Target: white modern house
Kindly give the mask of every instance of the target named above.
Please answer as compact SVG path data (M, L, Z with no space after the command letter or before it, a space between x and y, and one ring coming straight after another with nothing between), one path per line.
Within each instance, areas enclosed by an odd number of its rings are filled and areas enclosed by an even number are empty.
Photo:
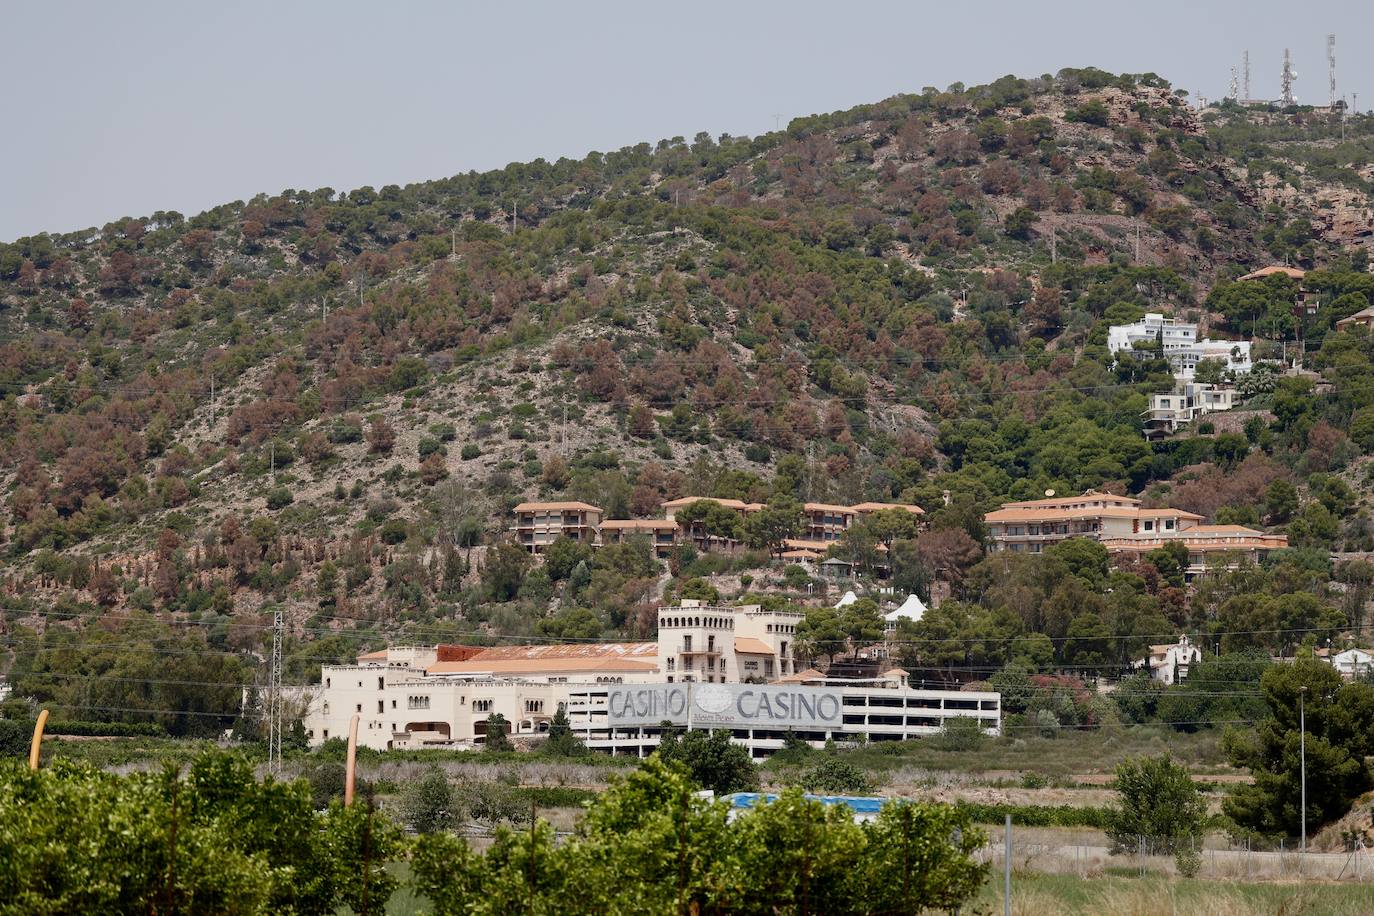
M1166 686L1183 682L1187 678L1190 666L1201 662L1202 656L1200 649L1192 645L1186 635L1181 635L1177 644L1151 645L1149 656L1134 663L1133 667L1139 670L1148 670L1154 680Z
M1224 361L1226 369L1237 374L1248 373L1252 367L1249 341L1197 339L1197 325L1155 313L1148 313L1140 320L1128 325L1110 326L1108 334L1108 348L1114 355L1124 353L1135 358L1141 351L1139 344L1147 351L1161 345L1164 355L1172 365L1176 376L1181 379L1191 379L1198 363L1204 359L1219 359Z
M1374 672L1374 654L1367 650L1352 648L1331 656L1328 661L1344 679L1353 679Z
M1201 416L1215 412L1231 410L1236 404L1236 393L1234 389L1216 386L1185 382L1169 393L1151 395L1149 408L1144 412L1144 433L1147 439L1163 438L1191 424Z

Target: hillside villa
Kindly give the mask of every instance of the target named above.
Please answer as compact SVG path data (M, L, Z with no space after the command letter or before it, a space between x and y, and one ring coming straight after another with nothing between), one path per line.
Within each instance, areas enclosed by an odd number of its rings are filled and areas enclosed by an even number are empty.
M1144 508L1139 499L1091 491L1082 495L1006 503L983 518L989 530L991 552L1020 552L1038 554L1049 546L1074 537L1086 537L1101 542L1111 554L1144 554L1175 541L1188 548L1188 561L1184 571L1189 580L1213 567L1238 565L1243 558L1256 563L1274 550L1288 547L1286 535L1269 534L1239 525L1204 525L1200 515L1173 508Z
M1142 319L1131 324L1110 326L1108 333L1108 350L1115 355L1124 354L1133 358L1150 353L1157 347L1162 348L1162 355L1171 363L1176 377L1182 380L1191 379L1199 362L1205 359L1221 360L1226 370L1239 374L1247 373L1252 369L1250 340L1237 341L1197 338L1198 325L1155 313L1147 313Z

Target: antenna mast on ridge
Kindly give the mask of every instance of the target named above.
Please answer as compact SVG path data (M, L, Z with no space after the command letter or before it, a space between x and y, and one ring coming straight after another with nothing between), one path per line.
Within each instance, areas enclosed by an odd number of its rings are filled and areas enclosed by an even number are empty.
M1249 52L1247 48L1243 53L1243 83L1244 97L1247 101L1253 97L1251 93L1251 77Z
M1335 54L1336 38L1335 33L1328 33L1327 38L1327 48L1329 71L1329 107L1334 113L1336 104L1336 58Z
M1290 50L1285 47L1283 68L1281 74L1281 85L1282 91L1281 102L1285 107L1295 105L1296 101L1292 90L1292 86L1297 77L1297 72L1292 68Z

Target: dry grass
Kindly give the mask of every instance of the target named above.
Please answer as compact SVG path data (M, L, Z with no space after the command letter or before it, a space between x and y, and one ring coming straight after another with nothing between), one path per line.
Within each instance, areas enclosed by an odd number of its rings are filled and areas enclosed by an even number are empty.
M1105 876L1085 879L1062 875L1016 874L1013 881L1012 912L1018 916L1179 916L1363 916L1374 910L1374 888L1364 885L1250 883L1195 880L1171 880L1160 877L1132 878ZM995 913L1002 912L1001 874L995 874L974 903Z

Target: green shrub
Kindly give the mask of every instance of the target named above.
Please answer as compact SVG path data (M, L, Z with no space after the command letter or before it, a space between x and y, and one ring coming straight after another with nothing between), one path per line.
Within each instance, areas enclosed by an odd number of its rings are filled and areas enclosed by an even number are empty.
M362 441L363 435L363 428L361 419L355 416L338 417L331 425L328 434L329 440L336 444L354 443Z
M455 793L447 775L438 766L431 766L421 777L406 784L401 794L401 807L405 820L417 833L427 834L451 828L459 821L459 813L456 809Z
M0 719L0 758L25 756L29 753L34 723L30 721L11 719Z
M290 505L294 502L294 498L291 492L285 487L276 487L267 494L266 501L267 508L274 511L282 509Z
M481 456L481 450L478 444L474 442L468 442L463 445L460 453L463 461L471 461Z
M805 771L801 779L801 784L808 792L849 795L869 795L874 791L874 787L866 772L858 766L831 753L827 753L820 760Z
M930 740L942 750L963 752L977 749L984 741L986 737L978 719L960 716L947 718L939 735Z

